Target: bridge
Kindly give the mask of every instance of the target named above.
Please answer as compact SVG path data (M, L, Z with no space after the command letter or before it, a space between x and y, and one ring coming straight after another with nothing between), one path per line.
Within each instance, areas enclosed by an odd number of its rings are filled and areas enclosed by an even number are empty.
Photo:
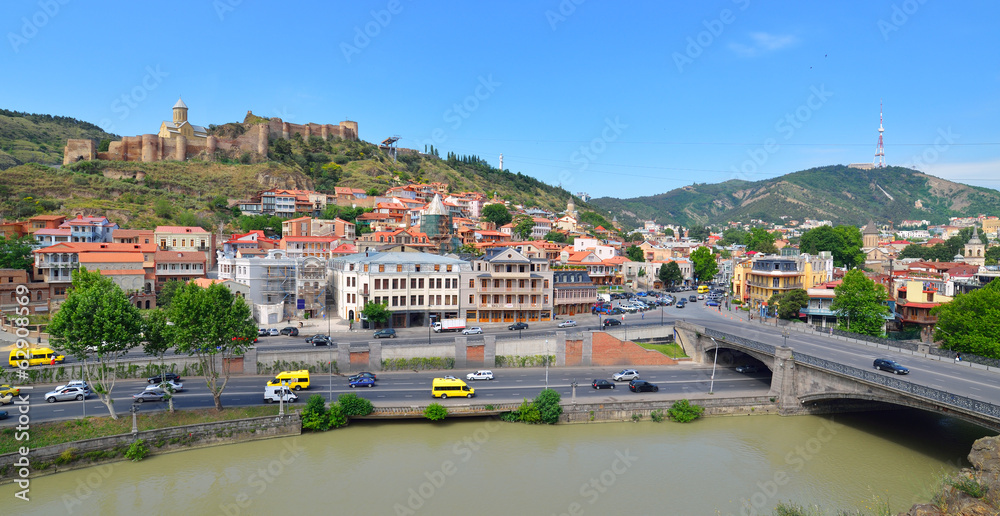
M793 335L792 344L785 346L789 336L759 331L725 331L690 322L675 321L678 342L695 361L708 364L725 356L725 351L738 351L763 363L772 373L770 396L774 397L781 415L812 414L884 409L886 404L916 408L957 418L1000 432L1000 406L986 400L1000 400L1000 390L995 372L959 367L952 363L929 359L919 360L915 354L905 363L911 371L910 375L898 376L873 369L871 356L895 357L885 351L873 355L870 350L845 351L804 336ZM748 332L757 338L747 338Z

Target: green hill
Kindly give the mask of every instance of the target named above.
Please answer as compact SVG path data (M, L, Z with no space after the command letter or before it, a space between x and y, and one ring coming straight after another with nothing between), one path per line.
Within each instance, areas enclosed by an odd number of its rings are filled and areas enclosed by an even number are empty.
M25 113L0 109L0 170L26 163L61 164L63 157L63 149L68 139L118 140L118 136L104 131L98 126L69 117Z
M826 219L838 224L862 225L869 220L898 222L908 219L925 219L937 224L944 223L952 216L973 216L981 214L1000 214L1000 191L956 183L902 167L862 170L836 165L805 170L766 180L753 182L733 180L715 184L695 184L653 196L622 199L604 197L590 200L592 205L615 214L625 225L638 226L645 220L690 226L756 219L777 223L783 220Z

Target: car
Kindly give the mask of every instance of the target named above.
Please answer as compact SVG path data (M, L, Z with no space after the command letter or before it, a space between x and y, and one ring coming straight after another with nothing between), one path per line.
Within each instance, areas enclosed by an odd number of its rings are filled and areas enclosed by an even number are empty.
M676 303L675 307L679 309L681 309L685 307L687 303L684 299L682 299Z
M395 330L391 328L382 329L378 330L373 334L373 338L396 338L397 335Z
M615 381L619 381L634 380L639 379L639 373L634 369L624 369L619 372L612 375L612 379Z
M4 396L0 396L0 406L13 403L13 395L9 394L8 394Z
M0 420L6 419L9 417L7 411L0 411Z
M658 386L649 382L641 380L635 380L629 384L629 389L633 392L658 392Z
M377 381L377 376L375 373L364 371L366 372L360 372L353 375L349 377L349 380L353 380L361 378L368 378L373 381Z
M269 336L269 330L266 328L259 328L258 332L258 336Z
M688 297L688 301L691 302L697 302L698 299L696 295L691 295Z
M608 315L620 315L624 313L621 309L616 307L606 313L608 313Z
M759 368L755 365L749 364L738 366L735 369L736 372L748 374L755 373L759 372Z
M278 336L280 335L280 331L276 328L270 328L268 331L268 335L271 336Z
M703 294L698 294L697 297L698 300L703 300L705 299L705 295Z
M450 375L446 375L442 378L449 380L457 380L457 377Z
M155 389L147 389L137 394L133 394L132 397L134 403L142 403L146 401L163 401L166 395L165 391L153 388Z
M467 380L494 380L494 375L491 370L479 370L477 371L466 375Z
M4 385L0 385L0 396L5 396L9 395L14 396L18 396L20 389L7 384L2 384Z
M299 331L297 328L293 327L285 327L280 330L280 335L297 336L299 335Z
M179 374L172 372L168 372L162 375L158 375L148 378L147 383L154 384L158 384L164 381L173 381L180 382L181 378Z
M875 369L891 372L895 374L908 374L910 370L892 359L879 358L881 359L875 359L873 364Z
M618 326L622 324L622 321L621 321L617 319L606 319L602 322L604 327L613 326Z
M591 386L595 389L615 389L615 384L609 380L603 379L594 379Z
M61 385L52 390L60 390L64 389L68 387L77 387L83 390L86 395L92 394L92 390L86 382L81 380L72 380L63 385Z
M483 334L483 329L480 327L471 327L465 329L460 332L464 335L481 334Z
M324 345L325 346L329 346L333 345L332 340L327 337L322 335L319 335L307 340L310 343L314 346Z
M573 327L577 326L577 325L576 321L572 320L561 321L557 326L560 328Z
M168 386L172 392L179 392L184 391L183 384L174 380L167 380L167 381L155 384L151 384L147 386L145 390L167 390L163 388Z
M522 330L530 328L528 327L530 326L526 323L522 322L518 322L516 323L508 326L509 331L510 330Z
M720 304L717 300L711 299L707 301L706 300L705 306L717 307L721 305Z
M374 387L375 383L375 380L365 377L353 377L349 381L349 387L353 388L362 387Z
M45 398L47 402L52 403L56 401L74 400L83 400L87 397L87 393L80 387L64 387L64 388L51 391L45 394L44 398Z

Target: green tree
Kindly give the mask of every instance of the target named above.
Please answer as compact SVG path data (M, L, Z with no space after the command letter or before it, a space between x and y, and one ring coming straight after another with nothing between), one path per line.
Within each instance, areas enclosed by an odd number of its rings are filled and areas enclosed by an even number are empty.
M544 240L559 243L566 243L566 236L564 233L557 231L550 231L544 236Z
M230 363L233 358L240 356L252 346L258 331L257 325L252 316L250 308L243 298L236 296L225 286L217 283L205 288L189 282L176 292L168 310L168 317L173 324L170 333L177 351L197 358L205 377L206 384L213 396L216 410L222 411L221 395L231 376Z
M996 339L1000 332L1000 279L995 279L982 288L965 294L958 294L951 302L940 305L932 309L931 315L938 317L934 335L935 340L941 341L941 348L993 358L1000 359L1000 342Z
M802 289L795 289L784 293L772 295L768 302L768 306L778 306L778 317L787 320L794 320L799 318L800 309L808 305L809 300L808 293Z
M801 252L815 255L823 251L831 252L834 259L834 265L838 267L852 268L864 264L864 256L860 251L862 244L862 237L859 229L854 226L820 226L804 233L801 238L799 246Z
M161 197L155 201L154 206L154 212L157 216L162 218L167 219L171 218L173 214L174 208L173 204L167 199Z
M842 225L834 227L834 231L841 237L841 245L839 249L831 250L835 261L839 260L845 268L861 267L864 264L865 258L864 254L859 251L863 245L863 238L859 228L851 225Z
M846 273L841 284L835 288L835 296L830 308L838 317L838 328L856 333L872 336L879 336L884 335L885 317L889 315L889 309L886 304L887 294L884 286L876 283L865 276L861 269L852 269Z
M32 246L35 242L34 238L28 235L22 237L10 239L0 236L0 268L13 269L17 269L31 271L34 263Z
M514 237L523 240L527 240L531 235L535 224L534 219L530 216L524 214L516 216L513 220L513 226L512 233Z
M431 403L425 408L424 412L424 416L428 419L432 421L437 421L445 419L447 416L447 409L439 403Z
M543 389L534 400L532 406L537 409L541 423L552 424L558 423L559 418L563 410L560 404L561 397L558 391L551 389Z
M668 409L668 416L673 420L677 422L684 423L690 422L698 418L702 415L704 408L698 405L692 404L686 399L682 399L673 403L670 409Z
M751 229L751 232L745 238L745 244L748 251L754 251L759 253L772 254L776 254L777 250L774 244L776 237L762 228L756 227Z
M373 404L365 398L361 397L354 393L343 393L338 398L338 402L345 416L366 416L372 413L374 410Z
M93 390L107 407L112 419L117 419L112 393L116 380L120 358L138 345L138 336L141 332L142 320L138 309L131 303L126 295L110 278L102 276L99 271L90 272L81 267L72 277L73 288L48 326L51 345L54 349L77 358L82 362L86 380L93 385Z
M326 403L325 399L322 395L316 394L309 397L301 416L302 424L302 428L306 430L319 431L325 431L330 429L331 425L330 414L326 407Z
M164 284L156 295L157 297L157 305L162 308L168 308L177 290L183 287L184 282L176 279L171 279Z
M496 224L496 227L500 227L514 219L514 218L503 204L491 204L484 208L480 219Z
M699 241L704 241L710 234L710 229L706 226L697 225L692 227L688 231L688 237L694 240Z
M999 245L988 248L984 254L985 260L985 265L997 265L1000 261L1000 245Z
M172 326L168 324L167 312L162 306L156 309L147 311L142 321L143 351L146 355L158 358L160 363L160 375L167 371L164 361L165 355L173 346L173 341L170 332ZM174 413L173 394L173 389L168 382L163 382L160 387L165 392L169 411Z
M635 262L644 262L645 260L644 251L639 247L635 245L630 245L626 250L626 254L629 260Z
M697 282L706 282L711 281L718 272L718 267L715 255L711 249L707 247L701 246L689 255L694 269L694 277Z
M391 313L387 308L388 304L379 304L371 302L367 302L362 309L361 312L365 320L374 325L378 325L383 324L389 320Z
M668 236L669 237L673 237L675 234L673 229L671 228L665 228L664 231L664 235Z
M748 235L748 232L735 228L730 228L723 231L720 244L724 246L739 245L745 245L745 239Z
M658 277L665 286L671 286L682 283L684 279L678 264L673 261L667 263L662 265L661 266L658 272Z

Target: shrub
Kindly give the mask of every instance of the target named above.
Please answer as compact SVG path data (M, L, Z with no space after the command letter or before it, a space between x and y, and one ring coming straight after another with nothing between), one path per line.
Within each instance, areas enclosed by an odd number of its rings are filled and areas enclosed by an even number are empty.
M633 422L637 422L641 420L642 417L641 414L635 413L631 416L631 418Z
M650 415L651 419L655 422L662 422L665 418L663 410L657 409L659 410L653 410Z
M447 409L443 406L438 403L432 403L426 407L424 411L424 416L428 419L434 421L445 419L447 416Z
M345 416L365 416L371 414L375 408L369 400L360 397L353 393L346 393L340 395L338 399L342 411Z
M129 445L128 449L125 452L125 457L135 462L143 460L149 452L149 448L142 439L138 439Z
M77 454L78 449L74 447L75 448L70 448L62 452L53 462L57 465L61 465L70 463L75 461L79 458Z
M302 412L302 428L306 430L321 431L325 431L331 428L330 415L326 407L326 402L323 396L316 394L309 398L306 406Z
M988 486L971 477L960 477L962 478L949 479L948 484L967 495L978 499L982 498L987 494Z
M532 405L538 411L541 422L548 424L553 424L557 423L563 410L560 404L561 395L556 390L552 389L544 389L535 399Z
M704 410L704 408L700 406L691 404L687 399L682 399L674 403L668 411L669 417L675 421L682 423L686 423L694 420L701 416Z
M347 422L347 418L343 411L342 406L338 403L334 403L330 405L329 414L329 420L330 428L337 428L346 426Z

